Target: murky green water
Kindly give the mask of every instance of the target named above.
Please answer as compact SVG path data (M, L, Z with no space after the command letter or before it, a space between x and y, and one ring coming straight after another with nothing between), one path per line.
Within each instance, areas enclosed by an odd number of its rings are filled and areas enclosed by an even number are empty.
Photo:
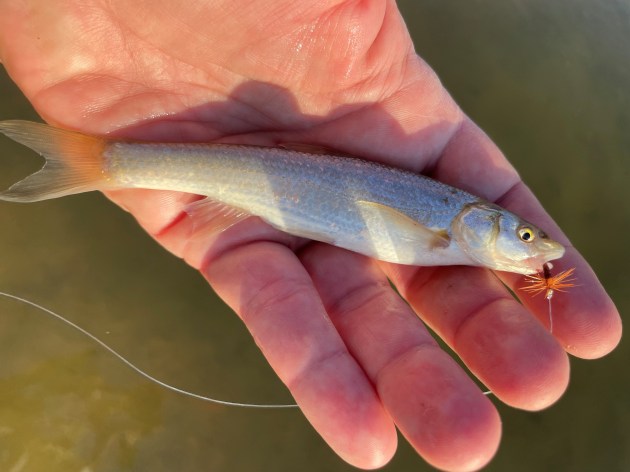
M630 180L630 3L577 1L406 1L399 3L412 30L418 51L436 70L461 105L502 148L582 252L588 257L623 314L630 309L629 282ZM0 303L0 470L25 471L294 471L355 471L333 455L297 411L254 411L218 407L181 397L148 383L80 334L30 308L2 299ZM31 205L0 205L0 289L25 296L57 310L106 341L144 369L170 383L205 394L242 401L289 401L289 397L263 360L239 321L209 290L199 275L157 246L122 212L96 193ZM623 343L610 357L592 362L573 360L571 388L558 404L541 413L526 413L499 406L504 419L504 439L499 453L487 470L630 471L630 380L628 343ZM3 139L0 184L8 184L36 165L28 151ZM36 118L30 107L4 74L0 78L0 118ZM386 471L431 470L403 442Z

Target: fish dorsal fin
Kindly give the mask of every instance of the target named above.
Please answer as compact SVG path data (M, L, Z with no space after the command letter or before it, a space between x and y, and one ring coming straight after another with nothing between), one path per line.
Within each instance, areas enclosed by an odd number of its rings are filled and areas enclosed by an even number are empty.
M278 146L282 148L287 150L317 155L328 155L344 157L355 157L350 154L327 147L319 145L302 143L297 143L290 142L286 143L279 143Z
M235 224L251 216L250 214L242 210L222 203L207 197L202 199L195 201L186 206L185 211L193 221L194 233L203 232L219 233L226 230Z
M446 230L440 229L432 229L411 218L407 215L396 209L380 203L359 200L357 203L363 216L369 231L382 229L380 228L391 228L392 232L395 231L399 238L414 242L418 247L428 249L445 248L449 246L450 242L450 238Z

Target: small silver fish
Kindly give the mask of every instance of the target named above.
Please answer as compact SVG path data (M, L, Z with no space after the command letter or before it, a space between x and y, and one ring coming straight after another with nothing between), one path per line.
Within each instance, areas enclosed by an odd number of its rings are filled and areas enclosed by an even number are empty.
M411 172L353 158L284 149L240 145L159 143L110 140L25 121L1 121L0 132L40 153L46 160L45 167L0 193L0 199L17 202L33 202L87 191L123 188L143 188L179 191L203 195L208 198L194 204L196 214L215 212L220 205L225 215L235 221L244 216L257 215L273 227L290 234L328 243L388 262L413 265L472 265L524 274L534 274L548 261L562 257L565 247L551 239L537 227L502 208L461 190Z

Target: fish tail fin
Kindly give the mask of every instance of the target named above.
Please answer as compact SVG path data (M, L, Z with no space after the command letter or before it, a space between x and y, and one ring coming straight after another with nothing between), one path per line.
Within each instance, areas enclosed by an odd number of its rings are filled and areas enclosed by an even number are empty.
M39 170L13 185L8 189L0 193L0 200L19 202L33 202L104 188L105 178L103 171L103 151L106 144L105 139L87 135L73 131L63 130L39 123L17 120L0 121L0 133L36 151L46 159L44 166Z

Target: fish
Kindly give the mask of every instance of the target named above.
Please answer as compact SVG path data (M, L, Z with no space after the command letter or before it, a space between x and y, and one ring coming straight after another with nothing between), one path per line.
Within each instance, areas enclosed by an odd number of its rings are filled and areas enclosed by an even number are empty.
M219 211L231 225L249 216L257 216L276 229L297 236L338 246L385 262L421 266L468 265L527 275L538 273L545 263L563 256L565 248L538 227L507 210L472 194L417 173L358 158L313 151L306 147L286 148L214 143L164 143L109 139L28 121L0 120L0 132L37 152L47 160L42 168L0 193L0 200L15 202L35 202L89 191L136 188L179 191L205 196L186 210L201 220Z

